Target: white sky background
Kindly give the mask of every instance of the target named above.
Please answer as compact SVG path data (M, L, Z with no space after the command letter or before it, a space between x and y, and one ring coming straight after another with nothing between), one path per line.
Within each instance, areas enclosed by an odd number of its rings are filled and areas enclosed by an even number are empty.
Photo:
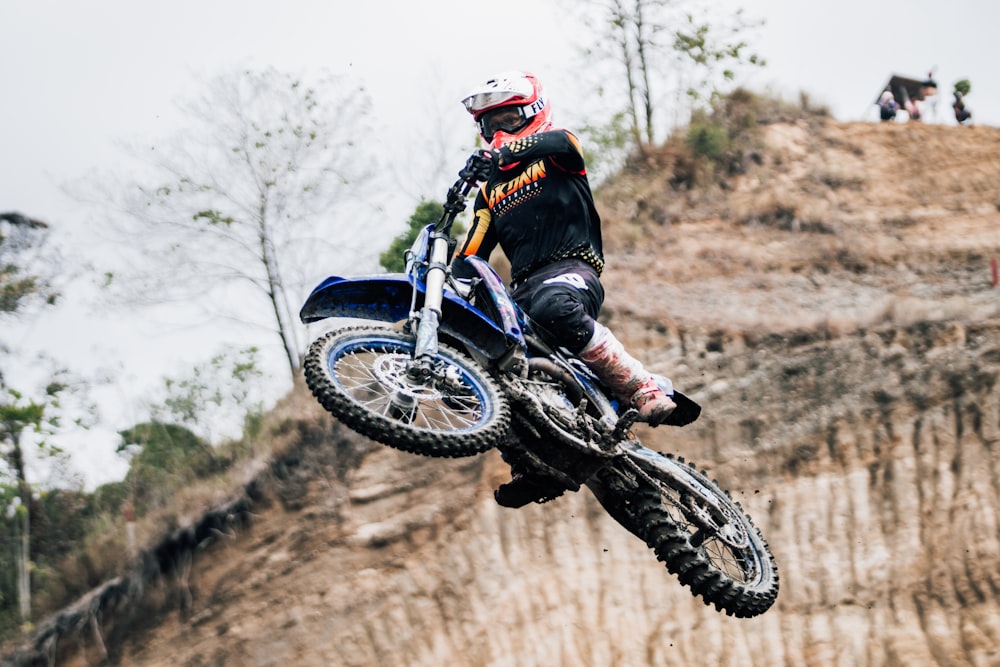
M394 0L342 1L182 0L166 3L131 0L2 0L0 54L0 211L18 211L51 223L56 238L94 256L114 251L113 244L89 236L86 223L95 213L63 194L63 186L95 170L126 175L133 165L118 145L129 140L152 144L175 134L183 127L176 103L201 94L204 79L243 67L272 67L293 73L330 72L350 75L368 88L396 170L405 174L408 152L424 150L439 128L468 128L468 147L474 138L472 123L458 102L465 90L496 71L513 68L534 69L547 88L557 124L580 120L571 111L572 101L592 95L581 87L578 46L591 35L577 31L565 15L575 5L547 0L507 0L502 3ZM935 117L925 108L925 121L954 125L950 106L952 83L968 77L973 87L967 101L977 124L1000 125L1000 47L994 33L1000 22L1000 4L978 0L809 3L798 0L722 0L727 7L743 7L748 18L765 19L764 27L746 35L769 63L750 83L758 91L766 87L793 100L801 89L843 121L876 120L873 101L891 73L922 78L932 67L941 91ZM224 342L240 348L255 343L276 359L275 377L285 377L277 344L241 331L205 330L178 313L100 313L83 300L85 290L70 290L60 310L18 329L12 343L27 352L42 349L82 375L105 369L116 377L110 385L96 391L106 432L77 445L75 461L91 485L121 477L126 466L112 451L117 441L109 434L146 417L138 400L167 375L176 376L216 353ZM433 191L411 192L388 208L389 236L399 233L419 196L440 197L450 178ZM433 110L444 116L438 129L426 118Z

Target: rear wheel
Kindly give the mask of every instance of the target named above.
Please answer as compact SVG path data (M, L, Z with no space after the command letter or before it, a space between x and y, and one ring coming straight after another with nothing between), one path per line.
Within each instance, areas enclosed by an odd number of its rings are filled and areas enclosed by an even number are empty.
M499 445L509 432L510 413L507 403L490 376L469 357L445 344L439 344L438 355L428 367L429 373L416 381L408 372L414 350L413 339L404 333L376 327L359 327L328 332L313 343L306 356L304 369L306 382L321 405L355 431L382 443L409 452L432 456L455 457L473 455Z
M776 564L762 535L739 505L711 479L681 459L644 450L644 457L658 459L658 466L641 465L646 475L636 475L633 471L606 470L588 485L608 512L621 524L646 543L673 574L696 595L719 610L738 617L752 617L763 613L773 605L778 593L778 577Z

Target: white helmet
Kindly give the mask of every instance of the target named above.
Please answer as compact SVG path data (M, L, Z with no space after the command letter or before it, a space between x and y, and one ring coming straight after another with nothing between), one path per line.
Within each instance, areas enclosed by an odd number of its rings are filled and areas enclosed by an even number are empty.
M503 72L489 79L471 92L461 101L479 125L481 135L490 147L496 149L513 140L551 129L550 107L542 94L542 87L533 73L518 71Z

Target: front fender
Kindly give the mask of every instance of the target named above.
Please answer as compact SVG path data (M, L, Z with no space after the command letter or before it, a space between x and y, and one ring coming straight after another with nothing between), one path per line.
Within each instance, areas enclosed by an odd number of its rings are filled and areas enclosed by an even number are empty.
M403 320L409 315L412 287L404 274L381 274L383 275L346 278L335 276L328 277L313 290L299 312L300 321L307 324L331 317L343 317L392 322Z
M307 324L333 317L353 318L386 322L398 322L409 318L413 287L406 274L399 273L349 278L330 276L314 289L305 302L299 314L301 321ZM441 330L477 350L490 360L498 359L506 353L511 343L504 331L486 315L450 290L445 290L442 302ZM422 293L424 284L419 284L418 288Z

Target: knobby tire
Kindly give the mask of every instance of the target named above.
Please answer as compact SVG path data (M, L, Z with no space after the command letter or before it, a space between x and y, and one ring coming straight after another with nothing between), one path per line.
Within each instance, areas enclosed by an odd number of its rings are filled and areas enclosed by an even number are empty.
M711 536L699 544L700 539L686 524L690 516L680 516L689 510L681 510L666 497L674 493L672 484L656 478L653 484L631 472L619 472L614 475L627 475L639 488L623 489L606 473L587 484L611 516L650 547L657 557L678 580L708 605L733 616L747 618L762 614L772 606L778 594L778 577L776 565L765 540L740 505L713 481L690 464L686 464L688 473L724 507L746 533L748 545L727 553L729 569L736 568L739 572L729 572L721 563L722 556L714 550ZM683 460L669 455L661 455L684 464Z
M465 354L444 343L439 344L438 358L457 370L464 393L450 393L435 387L425 392L414 391L416 417L394 414L389 397L403 384L402 365L412 354L414 347L412 336L391 329L375 327L353 327L327 332L312 344L305 358L304 371L306 382L315 397L324 408L356 432L394 448L421 455L440 457L461 457L475 455L501 444L509 433L510 412L507 402L489 374ZM433 420L422 415L433 412Z

